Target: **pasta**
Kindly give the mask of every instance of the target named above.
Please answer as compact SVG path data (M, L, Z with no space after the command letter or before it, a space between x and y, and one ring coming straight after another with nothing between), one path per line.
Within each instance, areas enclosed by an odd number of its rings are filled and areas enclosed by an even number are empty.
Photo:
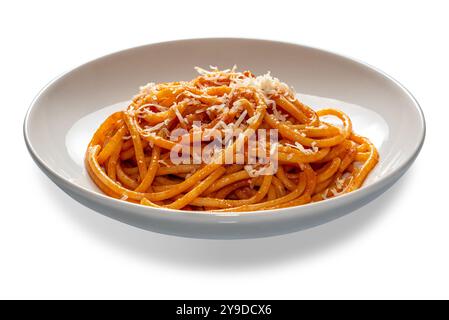
M249 71L239 72L235 68L223 70L212 67L210 71L198 68L199 76L190 81L173 82L156 84L152 83L143 86L126 109L110 115L98 128L88 146L86 154L86 168L94 183L106 194L115 198L148 206L181 210L233 212L275 209L301 205L325 200L359 189L378 161L379 156L375 147L368 139L353 132L351 120L347 115L337 109L323 109L316 111L298 100L293 89L268 73L257 77ZM342 124L331 123L327 118L334 118Z

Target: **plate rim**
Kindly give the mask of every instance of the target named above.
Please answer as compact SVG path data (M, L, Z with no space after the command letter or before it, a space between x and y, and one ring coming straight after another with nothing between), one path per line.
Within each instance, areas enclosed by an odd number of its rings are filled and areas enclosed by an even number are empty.
M424 113L419 103L412 93L403 85L397 80L382 70L359 59L315 46L311 46L291 41L283 41L264 38L240 37L199 37L156 42L126 48L109 53L80 64L60 74L47 83L36 95L33 99L28 108L23 121L23 133L26 146L32 158L41 169L44 168L46 172L52 175L60 181L71 187L72 190L77 190L79 194L88 193L92 199L99 198L104 201L111 201L117 205L124 205L136 208L144 208L153 213L164 212L164 214L179 215L185 216L190 215L197 217L202 216L211 216L220 218L242 216L248 217L252 216L271 215L274 213L281 214L296 208L310 208L322 206L325 201L328 204L350 198L356 200L366 194L373 194L378 189L393 179L399 173L404 173L417 157L422 149L425 140L427 129ZM146 207L140 204L128 202L113 198L80 185L63 176L51 168L38 154L31 143L28 129L30 116L33 111L37 101L52 85L71 73L90 64L93 64L98 61L127 51L131 51L153 46L171 44L183 42L199 41L254 41L272 43L295 46L324 53L356 63L381 75L389 80L405 93L412 102L417 111L420 125L420 134L415 147L410 156L397 168L383 176L378 180L368 185L356 190L338 197L328 199L322 202L310 203L304 205L277 209L254 211L231 212L224 214L220 212L209 211L205 212Z

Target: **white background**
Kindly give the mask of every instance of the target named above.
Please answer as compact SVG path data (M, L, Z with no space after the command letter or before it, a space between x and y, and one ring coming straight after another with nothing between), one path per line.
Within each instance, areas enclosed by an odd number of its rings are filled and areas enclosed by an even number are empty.
M449 273L448 146L448 77L449 65L447 1L241 1L79 1L41 1L6 1L0 8L0 93L1 97L0 218L0 298L208 298L212 299L235 298L449 298ZM238 241L208 241L178 238L146 232L107 218L84 207L67 196L40 172L27 153L22 135L22 122L29 104L40 89L54 77L93 58L125 48L159 41L206 36L241 36L291 41L327 49L363 60L383 70L404 84L420 102L426 116L428 131L422 152L408 173L389 191L367 206L334 222L300 233L265 239Z

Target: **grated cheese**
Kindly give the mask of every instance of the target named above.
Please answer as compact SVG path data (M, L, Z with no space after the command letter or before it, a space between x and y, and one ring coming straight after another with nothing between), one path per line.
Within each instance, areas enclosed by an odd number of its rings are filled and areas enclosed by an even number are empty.
M269 96L279 93L285 95L294 96L296 95L292 89L285 83L280 81L278 78L272 77L270 72L260 76L258 76L255 78L249 77L233 79L231 86L235 88L254 87L261 90L265 94Z
M300 151L305 154L313 154L314 152L314 150L310 149L305 149L303 145L302 146L299 142L295 142L295 145L288 143L284 144L286 145L294 148Z
M246 172L247 172L250 177L257 177L261 174L259 174L259 170L255 169L252 165L245 165L244 168Z
M224 104L221 104L217 105L213 105L208 108L207 109L207 110L212 111L216 111L220 112L222 111L224 112L226 105Z
M247 112L248 111L244 110L239 117L235 123L235 127L237 127L238 128L243 121L247 114Z
M240 100L234 102L230 111L231 113L235 113L239 111L242 107L242 104Z
M327 188L321 195L324 200L326 200L328 198L327 195L329 190Z
M140 93L143 94L150 94L156 86L157 85L153 82L150 82L145 85L140 87L139 90L140 88Z
M165 122L161 122L161 123L155 125L151 127L146 127L143 131L148 133L156 131L163 127L165 124Z
M276 102L273 100L269 99L265 97L265 101L268 107L269 106L273 110L273 114L275 118L279 121L285 122L287 120L287 116L281 113L277 108Z
M257 114L255 114L255 115L248 119L247 122L250 126L251 125L258 121L258 119L259 115Z
M154 107L160 111L166 111L168 108L155 103L150 103L142 105L136 110L139 112L153 113L151 110L146 109L144 108L150 107Z
M178 108L178 105L175 104L173 107L176 115L178 119L181 122L179 123L183 123L187 124L187 122L185 118L183 117Z
M342 189L343 187L343 186L345 179L343 178L337 178L335 182L338 189Z
M276 104L274 104L272 108L274 117L279 121L284 122L287 120L287 116L283 114L276 108Z

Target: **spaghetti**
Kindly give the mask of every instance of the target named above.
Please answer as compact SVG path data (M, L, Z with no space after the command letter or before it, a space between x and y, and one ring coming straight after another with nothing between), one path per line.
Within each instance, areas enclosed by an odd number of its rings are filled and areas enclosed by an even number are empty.
M114 113L105 120L97 130L89 144L86 154L86 168L93 181L103 192L112 197L148 206L182 210L231 212L264 210L289 207L320 201L359 189L378 161L378 152L369 139L353 133L351 119L341 111L333 109L323 109L315 111L298 100L294 91L289 86L268 74L256 77L249 71L237 72L235 68L222 71L212 67L209 71L198 68L199 76L190 81L150 84L141 88L126 110ZM330 117L338 120L342 125L329 122Z

